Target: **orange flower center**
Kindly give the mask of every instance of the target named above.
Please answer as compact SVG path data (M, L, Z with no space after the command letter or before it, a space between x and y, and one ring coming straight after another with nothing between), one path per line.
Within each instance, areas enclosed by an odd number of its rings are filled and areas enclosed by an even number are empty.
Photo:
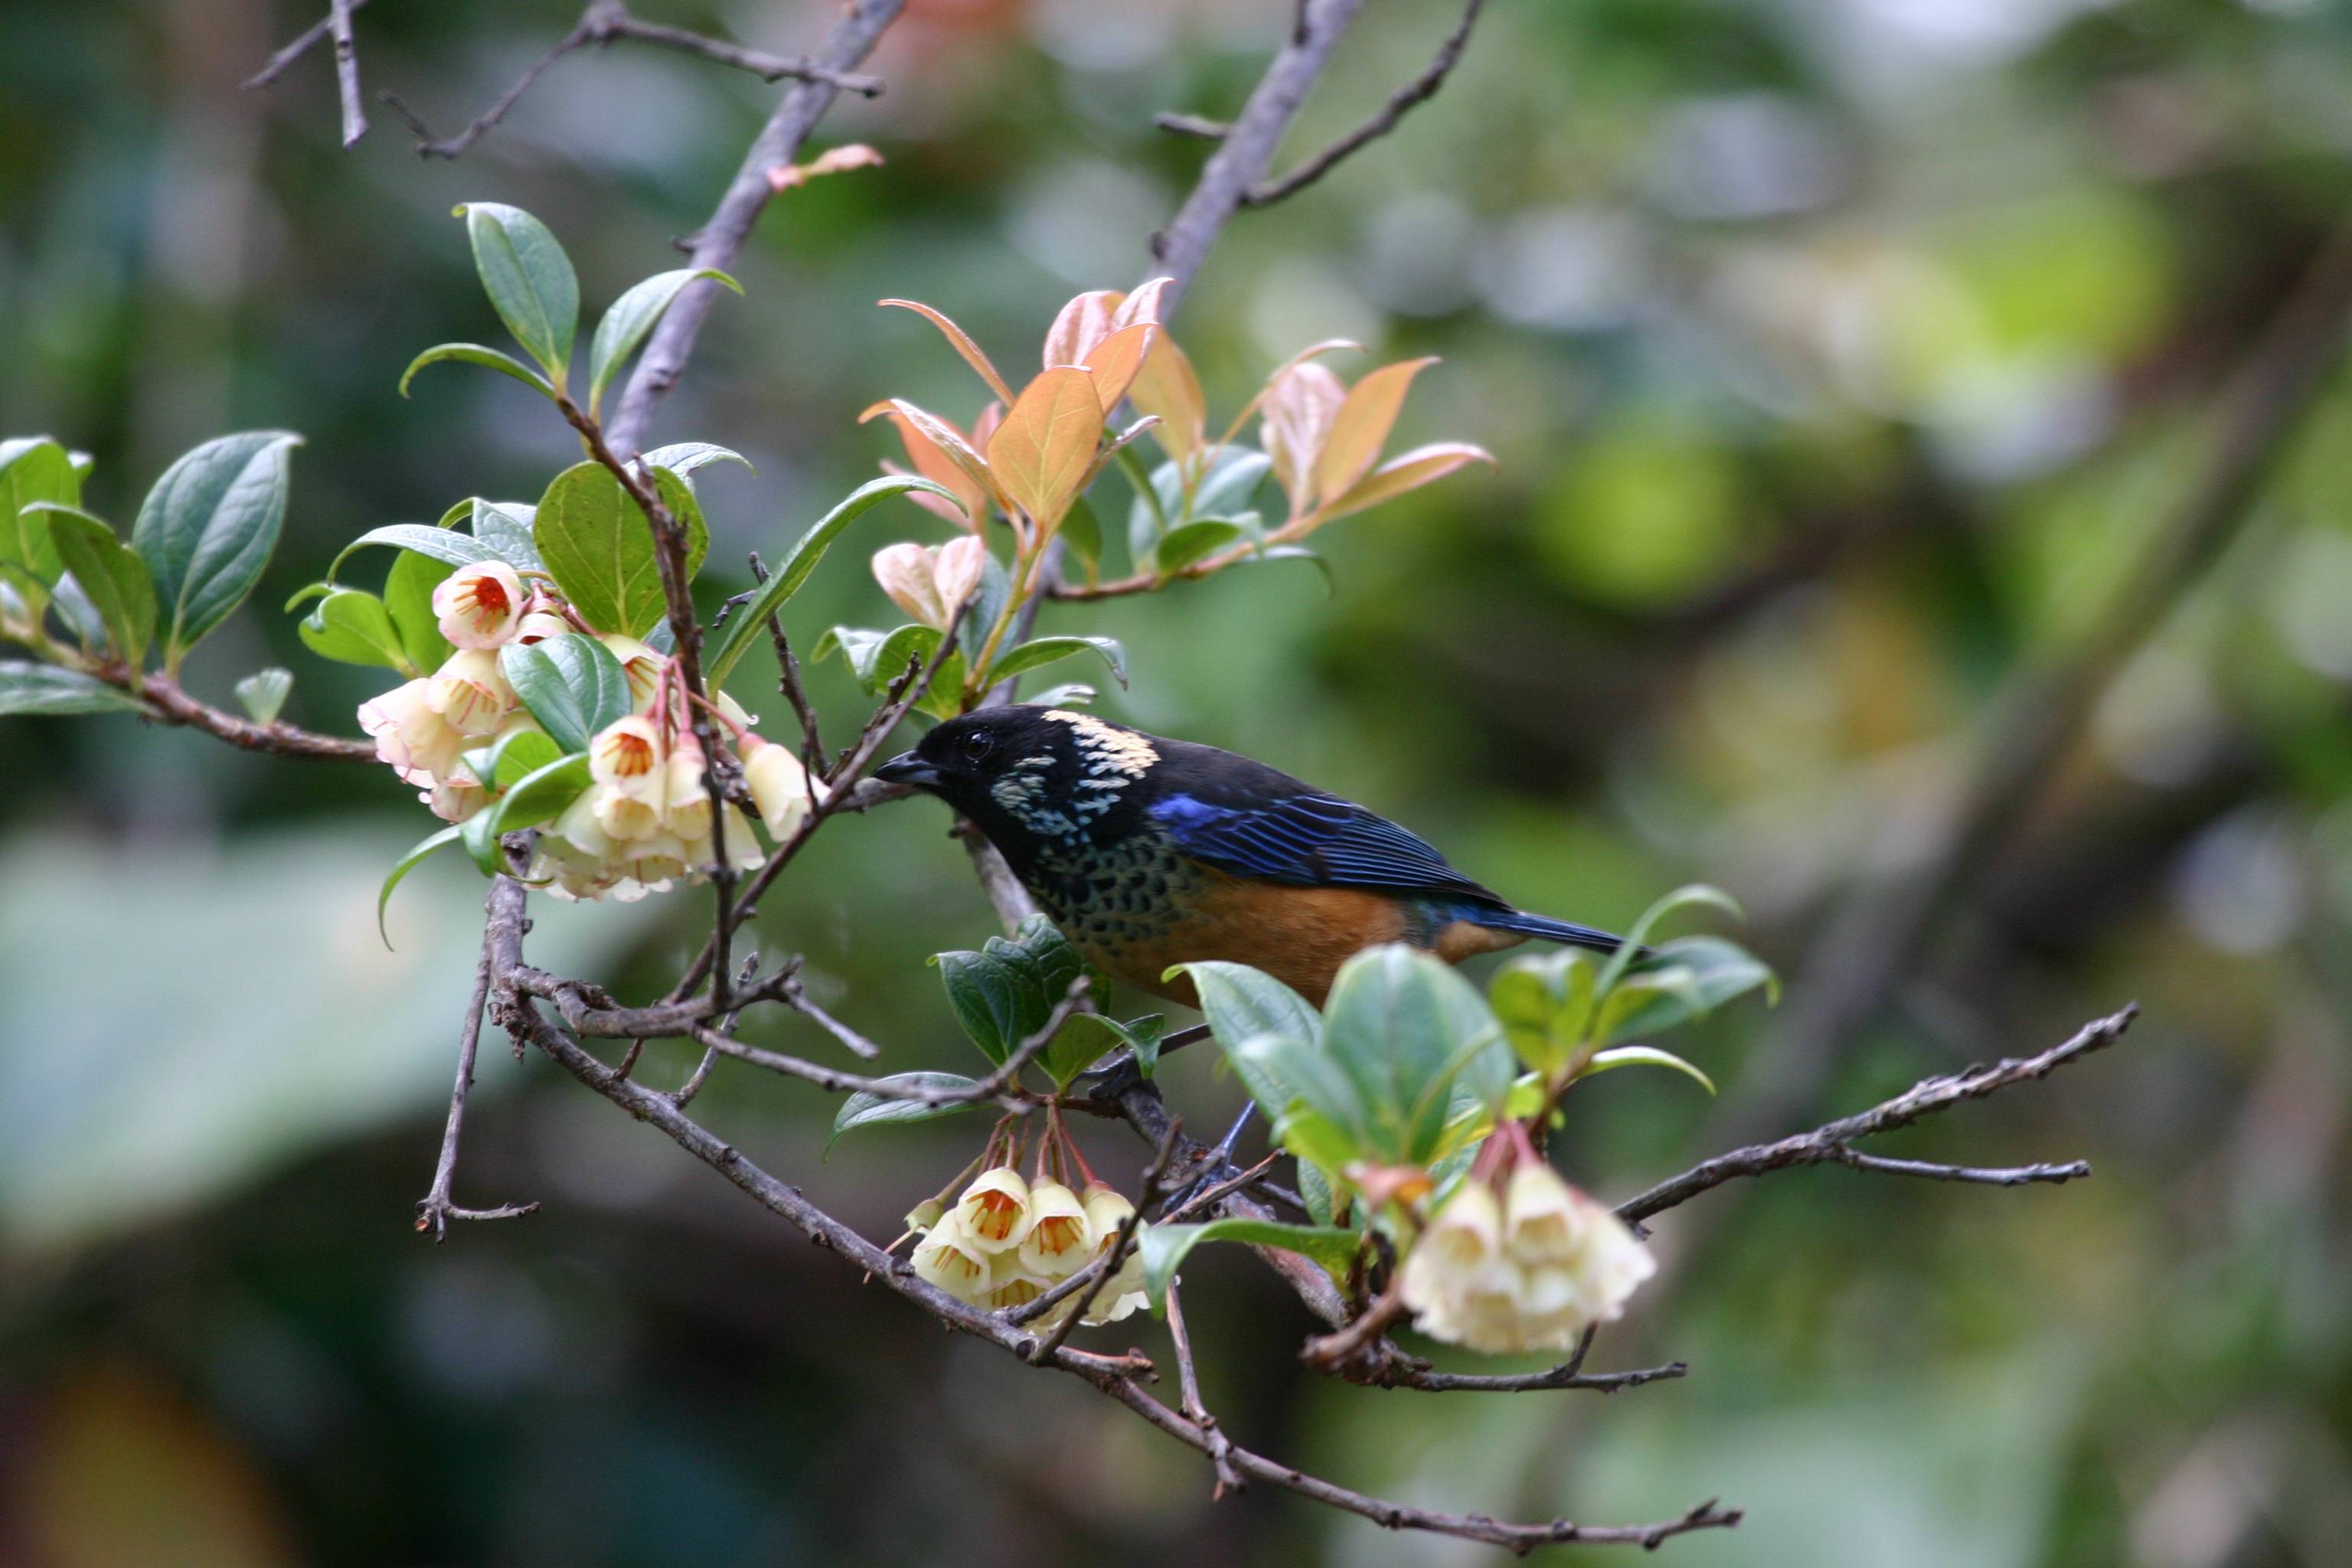
M1019 1205L1010 1194L996 1191L989 1191L977 1195L978 1214L972 1227L979 1234L991 1239L1001 1240L1011 1233Z
M490 617L503 617L510 608L511 602L502 584L495 577L485 574L475 579L472 587L474 600L478 613Z
M1074 1249L1082 1238L1082 1227L1079 1221L1070 1216L1057 1216L1042 1221L1035 1228L1040 1250L1055 1255Z

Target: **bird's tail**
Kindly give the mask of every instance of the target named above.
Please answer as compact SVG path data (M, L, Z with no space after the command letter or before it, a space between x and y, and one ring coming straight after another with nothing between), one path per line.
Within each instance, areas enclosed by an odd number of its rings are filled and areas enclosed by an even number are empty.
M1606 953L1614 953L1622 944L1623 939L1602 930L1564 921L1515 909L1492 910L1483 908L1465 911L1464 917L1483 927ZM1638 950L1636 958L1649 957L1649 949Z

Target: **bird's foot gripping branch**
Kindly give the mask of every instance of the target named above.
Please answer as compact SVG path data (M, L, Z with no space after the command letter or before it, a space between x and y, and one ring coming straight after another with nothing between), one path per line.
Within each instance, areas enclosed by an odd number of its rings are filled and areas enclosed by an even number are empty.
M1369 1498L1236 1445L1201 1402L1178 1274L1202 1243L1244 1243L1276 1270L1318 1322L1306 1359L1355 1383L1439 1392L1625 1387L1684 1370L1582 1371L1596 1330L1633 1308L1654 1268L1642 1224L1722 1182L1807 1163L2001 1184L2067 1180L2079 1164L1982 1169L1865 1154L1855 1142L2042 1075L2121 1034L2126 1013L2045 1054L1940 1080L1809 1133L1717 1156L1612 1211L1556 1172L1602 1181L1559 1136L1564 1096L1592 1073L1643 1064L1707 1079L1655 1038L1772 981L1756 959L1712 936L1649 942L1658 920L1706 890L1666 899L1622 940L1512 908L1394 824L1255 763L1074 713L1093 693L1065 686L1053 709L1005 707L1020 677L1079 655L1128 678L1118 645L1086 631L1036 634L1039 605L1163 589L1305 551L1318 527L1486 458L1460 441L1381 458L1421 360L1339 382L1309 347L1277 368L1213 437L1201 383L1162 317L1169 282L1075 298L1046 331L1039 372L1017 389L948 317L919 305L994 396L968 428L898 398L866 411L894 425L909 465L855 490L706 623L692 593L709 539L696 475L735 454L701 443L620 449L602 421L604 393L687 289L732 284L708 268L664 272L625 292L602 317L574 384L579 285L556 237L520 210L481 203L460 208L488 300L522 353L444 343L415 361L486 366L533 388L579 436L583 456L530 502L463 499L437 521L372 528L289 605L312 651L398 678L357 714L365 740L313 733L282 721L293 678L272 668L236 683L243 717L196 700L179 680L188 652L251 593L278 538L296 437L264 431L207 442L157 480L127 542L80 506L85 461L45 438L0 445L0 633L27 656L0 663L0 713L131 712L274 752L381 762L446 822L394 866L383 894L432 849L457 843L493 881L441 1159L418 1228L526 1214L533 1205L460 1209L450 1197L480 1020L486 1016L913 1305L1034 1365L1069 1373L1209 1459L1221 1490L1258 1481L1381 1522L1501 1545L1643 1543L1738 1521L1710 1502L1655 1525L1512 1524ZM827 819L916 789L942 795L1008 855L1003 908L1028 891L1048 909L976 951L939 955L949 1016L987 1058L986 1071L859 1073L745 1043L738 1027L756 1007L798 1011L862 1058L887 1053L804 993L797 962L734 952L763 897ZM853 1232L689 1116L688 1107L721 1062L770 1071L842 1097L835 1135L986 1107L997 1114L971 1163L908 1213L908 1234L886 1248ZM665 996L638 1007L524 960L530 896L633 898L681 881L716 884L710 934ZM824 634L877 705L845 749L824 748L783 617L848 524L898 495L935 512L951 537L886 544L871 569L908 624ZM1211 1034L1271 1124L1278 1152L1247 1168L1185 1135L1151 1079L1164 1050ZM1069 1342L1150 1307L1165 1318L1181 1390L1173 1406L1150 1395L1154 1363ZM726 684L771 643L800 743L764 740ZM1084 1118L1123 1121L1154 1153L1131 1195L1099 1179L1071 1125ZM1405 1326L1475 1352L1562 1352L1538 1373L1439 1371L1393 1341ZM1114 981L1201 1006L1204 1031L1095 1010ZM1569 945L1505 964L1483 994L1448 963L1532 937ZM636 1079L648 1038L698 1047L699 1064L672 1090ZM868 776L887 736L912 712L943 721L881 778ZM341 570L363 545L393 551L380 586L354 586ZM1107 539L1095 490L1111 474L1127 536Z

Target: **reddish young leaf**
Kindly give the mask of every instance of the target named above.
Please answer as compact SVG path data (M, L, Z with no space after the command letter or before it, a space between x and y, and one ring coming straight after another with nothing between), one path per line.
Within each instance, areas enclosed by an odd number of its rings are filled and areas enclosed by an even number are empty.
M1043 353L1043 369L1087 363L1087 355L1111 331L1111 316L1126 297L1117 290L1095 290L1076 295L1063 307L1045 336Z
M1102 416L1092 376L1083 369L1069 367L1045 371L1014 400L986 448L988 468L999 487L1048 533L1055 527L1077 496L1100 439Z
M1346 388L1330 371L1316 363L1293 362L1271 380L1263 396L1262 444L1272 463L1273 471L1289 499L1293 516L1303 516L1311 510L1315 498L1313 479L1317 458L1329 435L1337 414L1346 396Z
M1495 465L1492 456L1474 444L1447 442L1433 444L1415 448L1381 466L1328 504L1323 515L1325 521L1349 515L1436 480L1474 461Z
M1162 423L1154 427L1154 436L1170 457L1181 461L1201 448L1205 439L1205 400L1197 377L1185 353L1165 331L1156 334L1140 368L1128 387L1127 396L1139 413L1157 416Z
M1147 358L1152 342L1163 333L1154 323L1139 323L1110 333L1093 345L1080 363L1093 374L1103 416L1108 419L1129 388Z
M1396 419L1413 378L1435 359L1430 357L1387 365L1369 374L1350 388L1335 416L1313 470L1315 493L1326 497L1341 497L1373 467Z
M891 298L877 301L881 306L904 308L916 311L933 322L949 340L954 348L987 384L997 397L1008 403L1013 402L1013 395L1007 384L985 354L963 330L942 313L927 305L908 300Z
M1110 322L1111 331L1117 331L1139 323L1160 323L1161 320L1161 302L1166 290L1174 284L1171 278L1162 276L1149 280L1117 303Z
M916 472L944 486L967 503L969 516L956 521L976 531L985 522L996 489L987 464L979 451L944 420L903 399L889 399L870 406L860 415L861 424L878 416L889 418L899 433Z

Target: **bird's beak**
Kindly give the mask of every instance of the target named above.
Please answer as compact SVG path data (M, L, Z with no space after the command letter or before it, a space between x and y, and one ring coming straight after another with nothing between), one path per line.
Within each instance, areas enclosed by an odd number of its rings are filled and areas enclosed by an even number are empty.
M929 789L937 787L941 783L941 775L937 768L910 751L887 761L876 769L874 776L886 782Z

